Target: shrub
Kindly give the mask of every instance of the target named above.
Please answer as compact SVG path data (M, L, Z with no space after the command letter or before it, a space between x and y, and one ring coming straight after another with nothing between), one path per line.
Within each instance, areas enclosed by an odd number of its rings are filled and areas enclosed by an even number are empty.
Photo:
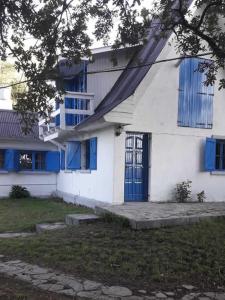
M197 194L197 198L199 203L203 203L206 198L206 196L204 190L202 191L201 192Z
M26 198L30 197L30 192L25 188L27 187L23 187L18 185L13 185L11 191L9 195L9 197L14 199L18 198L16 199Z
M191 200L191 185L192 181L187 180L177 184L176 187L176 191L175 189L176 195L176 201L180 203L182 203L187 202Z

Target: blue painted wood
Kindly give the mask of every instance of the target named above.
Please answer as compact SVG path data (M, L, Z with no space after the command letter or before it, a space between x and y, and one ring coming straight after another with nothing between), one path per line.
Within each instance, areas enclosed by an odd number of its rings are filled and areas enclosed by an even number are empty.
M60 170L60 155L59 151L48 151L50 152L46 152L46 158L45 156L46 161L45 162L46 166L46 170L50 172L59 172Z
M224 171L225 169L225 140L218 139L217 141L216 139L216 156L215 161L216 159L215 168L216 170L220 171Z
M127 133L126 139L125 160L125 193L124 191L125 202L140 201L140 202L148 200L148 144L148 135L141 133Z
M61 170L65 170L65 150L61 150L60 155L60 166Z
M86 92L87 90L87 62L83 60L82 65L82 69L80 73L75 76L71 79L68 79L64 80L64 89L67 91L82 92ZM87 100L83 99L69 98L65 98L65 108L72 109L81 109L81 110L85 109ZM66 126L73 126L78 124L82 121L87 117L86 115L66 114L65 115L65 120ZM60 125L59 120L57 120L57 124L55 125Z
M90 139L90 170L97 170L97 138L95 137Z
M205 171L214 171L216 166L216 140L212 138L206 138L205 149L205 154L204 161Z
M5 152L5 158L4 165L4 169L8 171L18 171L19 169L19 151L14 149L6 149Z
M67 163L67 169L72 170L82 169L81 168L81 143L78 141L72 141L67 143L66 159Z
M180 65L179 86L178 118L178 126L186 127L201 128L212 128L213 122L213 106L214 86L208 86L204 85L206 78L206 74L198 71L199 64L207 60L196 58L189 59L184 59Z

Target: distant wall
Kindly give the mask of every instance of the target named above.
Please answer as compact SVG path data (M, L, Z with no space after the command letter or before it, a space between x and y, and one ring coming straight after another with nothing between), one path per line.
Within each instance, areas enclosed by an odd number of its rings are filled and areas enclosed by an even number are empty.
M91 200L104 202L111 203L113 202L114 177L114 138L115 134L113 128L108 128L110 129L103 130L93 133L93 137L97 137L97 170L77 170L73 171L69 170L64 170L60 172L57 176L57 190L61 196L65 196L65 200L76 203L83 203L80 201L87 201L87 199Z
M96 106L101 102L108 92L109 92L120 75L122 71L118 71L114 72L103 72L91 74L87 74L87 92L94 93L94 98L96 101ZM88 64L87 72L92 72L105 70L115 68L121 67L125 67L133 55L134 49L125 49L119 50L118 55L116 55L117 60L117 64L115 67L112 61L112 51L103 53L95 54L94 57L94 62Z
M30 191L31 195L38 196L42 196L42 197L51 195L52 193L56 191L56 174L47 172L37 171L28 171L12 172L8 172L4 170L0 170L0 197L7 197L11 189L12 185L20 185L26 187ZM37 140L36 142L23 139L15 140L10 139L8 140L0 140L0 149L37 150L56 150L55 146L54 146L49 143L43 143Z
M31 195L44 197L45 196L49 196L56 191L56 174L54 174L46 172L33 172L29 171L23 172L11 172L9 173L4 171L0 171L0 197L6 197L8 196L11 189L12 185L20 185L27 188L31 194Z

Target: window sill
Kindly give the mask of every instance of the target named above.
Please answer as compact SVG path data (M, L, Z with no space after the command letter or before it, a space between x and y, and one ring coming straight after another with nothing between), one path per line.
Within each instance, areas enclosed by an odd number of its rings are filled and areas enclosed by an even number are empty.
M86 174L90 174L91 172L91 170L87 169L88 170L85 169L81 170L83 169L79 170L64 170L64 173L75 173Z
M209 174L213 175L217 175L222 176L220 175L225 176L225 170L221 170L223 171L213 171Z
M50 174L55 172L41 171L20 171L16 173L22 174L26 174L30 175L31 174L36 174L34 175L41 174L39 175L44 174Z
M80 169L82 170L77 170L78 173L82 173L86 174L87 172L87 174L92 172L91 171L90 169L82 169L84 170Z
M7 174L10 173L6 170L0 170L0 174Z

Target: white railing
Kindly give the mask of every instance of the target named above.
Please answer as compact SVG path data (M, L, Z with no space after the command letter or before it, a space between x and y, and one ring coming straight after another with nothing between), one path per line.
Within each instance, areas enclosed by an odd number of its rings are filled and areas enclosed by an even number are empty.
M66 114L75 115L83 115L87 116L88 115L92 115L94 111L94 95L93 93L89 93L75 92L67 91L65 95L64 96L64 101L66 97L67 98L78 99L82 102L82 100L85 100L85 103L86 109L77 109L65 108L65 100L64 102L59 104L59 108L53 112L51 113L51 117L55 119L58 115L59 120L58 124L56 127L56 123L52 123L46 124L46 123L45 119L40 119L39 122L39 135L42 136L52 134L60 130L65 130L70 129L76 125L75 123L73 126L68 126L66 123Z

